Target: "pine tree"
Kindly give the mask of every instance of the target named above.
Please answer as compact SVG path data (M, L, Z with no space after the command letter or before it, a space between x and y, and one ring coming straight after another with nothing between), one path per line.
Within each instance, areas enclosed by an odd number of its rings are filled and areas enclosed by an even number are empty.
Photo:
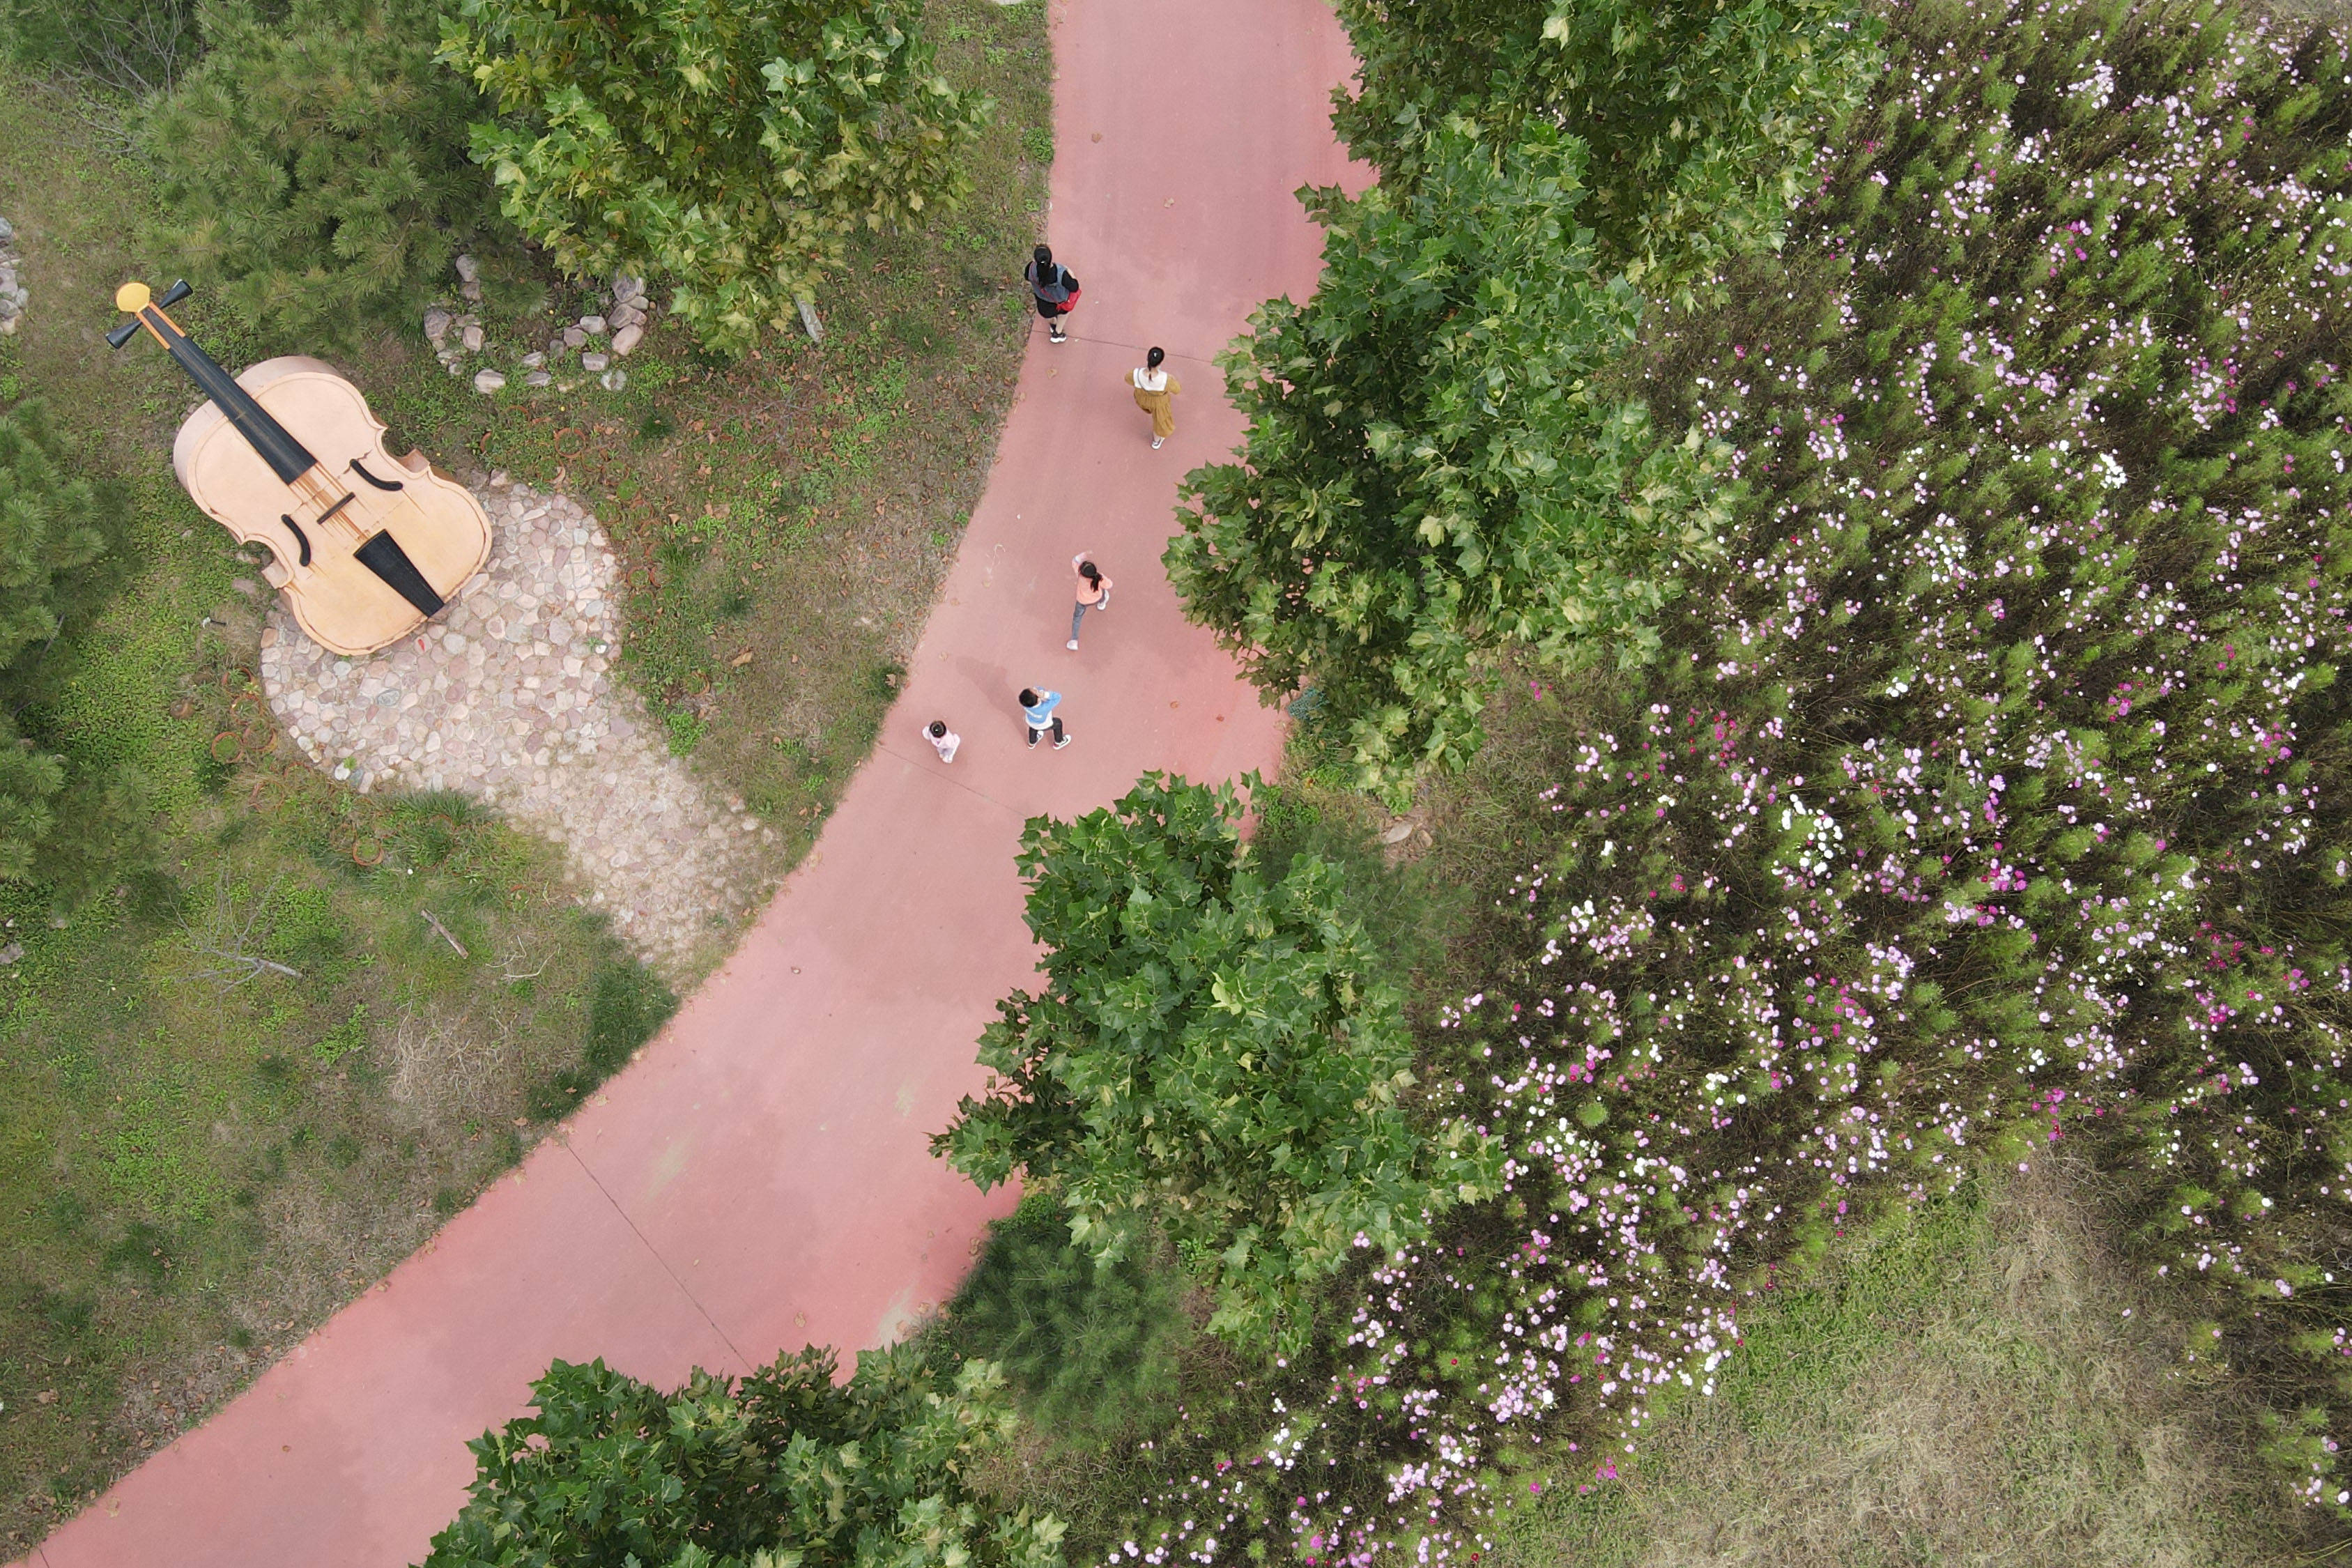
M78 889L138 825L141 795L134 778L78 775L62 758L19 733L12 714L33 688L40 665L69 616L89 605L89 567L104 553L121 516L113 496L73 472L68 454L38 403L26 402L0 413L0 697L7 700L0 708L0 879L25 879L37 871L51 884ZM60 816L80 823L75 831L60 836ZM67 807L77 802L94 809L79 817Z
M826 270L842 265L851 232L898 225L961 196L970 181L961 153L993 109L933 75L931 52L915 29L918 7L889 0L782 0L750 8L724 0L681 0L657 8L620 0L465 0L445 29L443 58L471 75L500 116L473 127L473 157L494 172L506 214L574 277L631 270L671 282L670 309L710 350L740 356L770 324L783 330Z
M158 243L193 279L212 282L240 314L295 343L350 344L373 327L411 321L447 279L450 259L464 244L505 233L488 179L467 158L465 122L474 100L464 81L437 65L431 7L418 0L296 0L281 25L234 5L207 16L208 54L175 91L153 103L136 122L164 183Z

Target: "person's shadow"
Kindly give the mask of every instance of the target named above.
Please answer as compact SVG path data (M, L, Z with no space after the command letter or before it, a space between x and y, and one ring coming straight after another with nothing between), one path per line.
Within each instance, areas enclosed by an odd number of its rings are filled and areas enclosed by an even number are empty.
M1026 725L1017 700L1020 687L1012 681L1005 666L962 654L952 660L954 669L966 682L971 694L982 707L991 711L1010 712L1025 739Z

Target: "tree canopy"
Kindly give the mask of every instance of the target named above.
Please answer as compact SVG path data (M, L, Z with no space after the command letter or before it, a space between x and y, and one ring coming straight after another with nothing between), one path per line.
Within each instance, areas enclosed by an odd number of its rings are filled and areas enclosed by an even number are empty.
M826 270L842 265L850 233L901 224L961 197L969 185L961 153L993 109L940 79L916 25L919 7L888 0L781 0L753 7L710 0L649 5L638 0L463 0L444 25L443 58L471 76L499 113L472 126L472 157L493 172L505 213L573 277L631 270L670 282L670 309L710 350L741 355L765 326L784 327Z
M1270 701L1313 688L1317 722L1344 740L1357 784L1402 801L1424 768L1460 766L1482 742L1479 716L1502 663L1524 651L1556 669L1597 641L1634 663L1654 653L1656 618L1682 574L1712 560L1722 513L1707 493L1716 459L1692 428L1656 429L1622 374L1658 301L1688 303L1717 289L1727 262L1774 244L1817 138L1860 100L1877 28L1844 0L1727 0L1657 8L1623 0L1342 1L1362 69L1360 93L1339 95L1335 121L1355 153L1381 167L1381 183L1358 199L1327 188L1307 197L1327 234L1324 275L1308 302L1271 301L1222 363L1250 429L1239 460L1190 475L1183 530L1165 559L1190 616L1219 636Z
M1360 65L1360 92L1337 94L1335 124L1355 155L1377 164L1388 184L1416 176L1425 165L1425 130L1451 113L1473 117L1501 141L1516 140L1535 124L1564 128L1588 147L1591 198L1580 218L1594 230L1599 265L1623 273L1649 296L1688 301L1734 256L1773 245L1823 128L1853 110L1866 91L1883 24L1853 0L1707 0L1664 5L1619 0L1339 0Z
M1662 440L1643 405L1594 384L1603 367L1635 345L1643 307L1633 287L1598 266L1591 232L1580 226L1587 158L1580 142L1538 125L1502 145L1476 124L1459 120L1420 137L1414 181L1348 197L1334 188L1313 193L1309 207L1328 231L1323 278L1307 303L1270 302L1221 363L1251 428L1244 460L1194 470L1165 563L1191 617L1213 630L1270 696L1314 686L1324 719L1347 736L1359 784L1400 794L1424 765L1459 766L1479 744L1484 690L1496 659L1517 647L1558 662L1595 634L1613 634L1635 656L1654 643L1649 627L1682 562L1708 554L1718 512L1704 498L1708 455L1696 437Z
M971 1494L962 1479L978 1447L1010 1430L1001 1373L988 1363L968 1362L945 1387L925 1369L919 1352L905 1346L861 1354L854 1376L837 1384L834 1352L811 1347L737 1380L696 1369L680 1389L666 1394L604 1365L555 1362L533 1387L535 1411L469 1444L478 1464L468 1504L435 1539L423 1568L541 1568L549 1563L638 1564L640 1568L1060 1568L1062 1524L1052 1517L992 1510Z
M1027 823L1018 864L1028 878L1027 924L1047 950L1045 986L1007 997L980 1042L980 1060L996 1075L984 1097L967 1097L934 1147L985 1189L1019 1173L1059 1194L1075 1240L1103 1259L1120 1258L1155 1224L1219 1300L1210 1327L1233 1337L1296 1347L1307 1333L1307 1288L1339 1267L1360 1238L1386 1249L1424 1233L1432 1215L1492 1185L1496 1156L1485 1139L1453 1122L1425 1139L1405 1110L1413 1053L1396 988L1345 904L1337 869L1314 856L1301 856L1277 881L1263 874L1239 834L1239 795L1153 773L1118 802L1066 823L1041 816Z

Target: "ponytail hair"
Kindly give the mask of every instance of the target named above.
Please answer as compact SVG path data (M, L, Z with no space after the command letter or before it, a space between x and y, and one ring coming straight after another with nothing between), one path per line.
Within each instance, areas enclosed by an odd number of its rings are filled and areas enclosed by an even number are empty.
M1090 561L1081 563L1078 568L1079 573L1091 585L1100 585L1101 574L1097 567Z

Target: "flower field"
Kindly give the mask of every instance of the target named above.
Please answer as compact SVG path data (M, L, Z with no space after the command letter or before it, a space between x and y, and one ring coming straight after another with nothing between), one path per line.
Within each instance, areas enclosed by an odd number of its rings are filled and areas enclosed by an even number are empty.
M1427 1052L1441 1106L1507 1141L1508 1194L1445 1219L1428 1246L1362 1258L1343 1338L1271 1400L1261 1446L1204 1464L1147 1505L1158 1519L1114 1560L1213 1563L1254 1544L1310 1563L1467 1559L1505 1493L1608 1484L1664 1386L1700 1390L1738 1346L1740 1307L1785 1261L1829 1248L1860 1208L1945 1192L1985 1160L2026 1163L2060 1139L2091 1153L2130 1197L2133 1256L2205 1318L2182 1353L2223 1361L2269 1391L2276 1416L2262 1456L2308 1503L2352 1518L2336 1446L2352 1427L2352 957L2345 951L2352 860L2352 726L2336 674L2346 650L2352 349L2352 66L2344 38L2213 6L1923 3L1892 16L1885 77L1820 156L1781 253L1729 280L1732 305L1660 320L1646 387L1660 430L1694 425L1727 446L1726 563L1672 603L1658 657L1596 725L1553 724L1551 787L1518 805L1541 846L1488 917L1489 976L1446 1011Z

